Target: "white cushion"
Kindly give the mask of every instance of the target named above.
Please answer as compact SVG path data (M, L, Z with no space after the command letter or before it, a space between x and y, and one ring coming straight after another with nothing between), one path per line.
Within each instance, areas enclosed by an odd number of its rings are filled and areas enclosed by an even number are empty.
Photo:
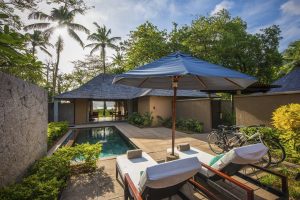
M191 158L181 159L160 164L151 167L147 167L146 171L143 174L139 183L140 189L140 191L143 191L145 187L156 188L164 188L172 186L180 183L187 180L192 177L198 172L201 167L200 163L197 158L193 157Z
M214 156L208 153L201 151L200 150L193 147L191 147L190 150L186 151L179 151L176 149L174 149L174 152L178 154L180 158L186 158L197 157L199 161L199 162L204 163L208 165L211 160ZM168 154L169 153L171 152L171 148L167 149Z
M138 188L138 184L141 176L141 172L143 172L147 169L146 168L157 164L157 162L150 157L147 153L143 152L142 153L142 157L140 158L128 159L126 153L125 155L117 156L116 161L122 177L124 180L125 173L129 173L128 174L136 187Z
M226 166L231 163L240 164L250 164L255 163L261 160L264 155L268 152L268 149L264 144L260 143L256 143L258 144L254 144L235 148L226 153L223 157L216 162L212 167L218 170L221 170Z

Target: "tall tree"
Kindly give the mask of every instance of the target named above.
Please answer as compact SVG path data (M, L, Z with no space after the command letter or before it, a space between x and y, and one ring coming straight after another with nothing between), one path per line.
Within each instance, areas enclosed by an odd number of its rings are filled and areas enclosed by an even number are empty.
M299 66L300 64L300 40L299 40L292 42L284 52L283 55L284 60L286 61L287 65L294 67L295 66Z
M88 40L90 40L94 42L85 46L87 47L91 47L92 49L90 53L91 54L92 54L96 51L100 50L100 55L102 60L104 72L105 75L106 71L106 50L107 46L109 48L116 49L119 47L114 43L122 38L118 37L110 37L111 31L111 29L107 29L105 25L103 27L99 26L95 21L94 24L97 28L96 32L95 32L88 36Z
M158 28L148 21L143 24L137 27L136 30L130 32L129 39L124 42L126 55L125 69L128 70L132 69L136 67L150 62L163 56L167 55L170 51L167 40L168 39L166 30L160 31Z
M45 13L41 12L34 12L29 15L29 19L41 20L46 22L39 22L28 25L24 28L25 30L36 29L43 29L46 37L50 37L54 32L55 30L60 29L66 29L70 37L71 37L76 41L84 48L84 44L78 35L75 31L80 31L84 32L88 34L89 30L82 25L74 22L76 14L84 14L84 10L79 8L74 9L70 10L67 6L67 4L63 5L58 8L53 8L49 15ZM53 76L54 76L53 81L55 81L53 84L53 96L56 92L56 84L59 68L59 64L63 41L62 35L59 35L56 44L56 51L57 55L56 64Z
M119 47L114 43L122 38L118 37L110 37L111 31L111 29L107 29L105 25L103 27L99 26L95 21L94 24L97 28L96 32L95 32L88 36L88 40L90 40L94 42L85 46L87 47L91 47L92 49L90 53L91 54L93 54L95 51L100 50L100 55L102 59L102 63L104 72L105 75L106 73L106 50L107 46L109 48L116 49ZM104 116L106 115L106 101L104 101L103 117Z
M47 49L48 46L53 47L53 46L49 41L47 37L40 31L36 30L33 30L35 31L31 34L32 33L26 33L25 35L28 39L28 41L31 46L31 52L34 57L36 54L36 49L38 48L45 53L51 57L52 56L50 52Z

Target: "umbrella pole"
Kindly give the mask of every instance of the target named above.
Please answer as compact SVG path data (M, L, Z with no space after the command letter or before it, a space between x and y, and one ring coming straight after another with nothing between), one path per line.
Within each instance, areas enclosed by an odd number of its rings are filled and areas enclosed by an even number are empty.
M177 93L178 81L178 77L173 77L172 84L173 89L173 93L172 110L172 153L173 157L175 155L174 153L175 139L176 123L176 99Z

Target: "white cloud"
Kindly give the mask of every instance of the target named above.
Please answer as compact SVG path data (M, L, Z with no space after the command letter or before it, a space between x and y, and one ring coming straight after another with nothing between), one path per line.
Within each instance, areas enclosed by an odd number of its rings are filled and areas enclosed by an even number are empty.
M300 15L300 1L292 0L287 1L286 3L282 4L280 8L284 14L291 15Z
M223 0L223 1L216 5L214 9L214 10L211 11L210 15L214 15L220 11L224 9L230 10L234 5L234 2L225 0Z

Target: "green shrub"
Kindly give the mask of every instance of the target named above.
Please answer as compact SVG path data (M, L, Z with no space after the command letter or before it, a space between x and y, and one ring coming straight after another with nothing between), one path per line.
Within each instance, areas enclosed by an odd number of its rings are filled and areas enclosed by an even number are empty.
M60 122L52 122L48 124L48 128L47 132L48 138L48 147L52 146L54 142L64 134L65 134L68 129L68 122L64 121Z
M60 149L51 156L42 158L33 165L29 171L29 175L20 183L15 184L5 187L0 190L0 199L7 200L50 200L57 199L61 190L66 186L66 182L73 170L75 170L82 169L79 171L89 171L96 168L96 161L101 150L101 144L98 143L93 145L87 144L76 145L75 147L64 147ZM81 158L82 162L74 167L70 162L77 158Z
M189 131L198 133L202 133L203 131L203 123L199 122L198 120L192 119L177 119L176 122L176 128L179 130L185 131ZM158 120L162 126L169 128L172 128L172 118L163 119L162 117L158 116Z
M142 115L139 113L135 112L133 113L129 116L128 121L129 123L140 127L150 127L152 125L153 119L152 114L148 112L147 112Z

